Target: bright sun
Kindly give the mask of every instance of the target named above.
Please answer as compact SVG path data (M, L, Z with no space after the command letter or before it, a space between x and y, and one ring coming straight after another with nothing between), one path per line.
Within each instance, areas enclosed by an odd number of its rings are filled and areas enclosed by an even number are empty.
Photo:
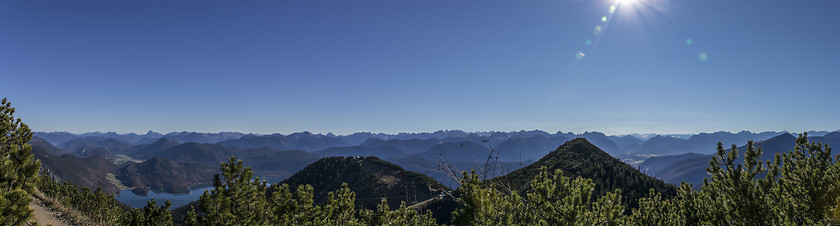
M617 2L615 3L622 4L632 4L636 2L638 0L614 0Z

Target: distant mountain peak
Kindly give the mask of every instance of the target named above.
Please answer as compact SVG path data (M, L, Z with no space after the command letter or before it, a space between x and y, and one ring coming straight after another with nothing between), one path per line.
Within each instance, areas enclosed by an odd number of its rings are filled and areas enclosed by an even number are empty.
M840 138L840 131L836 131L829 133L823 136L825 138L831 139L835 139Z
M782 137L787 138L793 138L793 139L797 138L793 135L789 133L783 133L779 135L775 137L774 137L770 139L774 139Z

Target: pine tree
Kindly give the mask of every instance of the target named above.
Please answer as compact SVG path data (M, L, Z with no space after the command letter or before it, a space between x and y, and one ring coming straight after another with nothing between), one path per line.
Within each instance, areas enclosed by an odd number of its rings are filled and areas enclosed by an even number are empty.
M785 224L822 224L829 223L832 213L839 204L840 192L840 164L836 164L840 159L840 154L832 158L831 149L827 144L813 143L807 141L807 133L803 133L796 140L796 145L792 151L776 156L776 162L781 158L780 171L781 177L779 178L775 193L779 215Z
M427 211L426 214L421 214L417 211L407 206L407 204L403 201L398 209L391 211L386 199L382 199L381 203L377 206L376 210L368 210L366 209L359 212L361 222L365 225L411 225L415 226L428 225L437 225L431 211Z
M147 206L144 207L143 210L133 209L122 219L121 224L124 225L155 226L160 225L172 225L172 216L169 210L171 203L168 199L165 203L165 206L157 206L157 202L153 199L152 199L147 202Z
M261 225L268 224L269 217L272 212L268 204L266 195L267 189L267 182L255 179L250 167L244 167L242 161L232 156L228 163L222 163L221 166L223 179L218 173L214 177L214 184L215 188L210 191L206 191L200 198L199 203L200 208L205 214L203 222L221 225L231 225L235 224L246 225Z
M272 186L273 193L269 199L270 206L274 208L272 216L272 222L283 222L294 225L300 225L306 222L311 222L317 215L314 211L314 205L313 200L314 188L310 185L301 185L292 193L288 184L277 184Z
M40 162L35 160L31 152L31 147L28 143L31 139L33 135L28 126L19 118L14 117L15 109L4 97L0 103L0 224L9 225L19 225L26 221L31 214L32 210L27 207L30 201L29 193L30 195L33 191L35 184L37 172L40 167Z
M454 212L454 224L459 225L605 225L621 225L627 223L627 218L624 214L625 208L621 203L621 190L609 192L597 199L593 199L595 183L591 180L578 177L573 180L562 175L562 171L557 170L553 173L549 173L546 167L541 167L539 173L531 182L531 188L525 197L519 196L515 190L507 194L496 189L495 184L491 183L485 187L481 187L478 175L473 172L469 174L465 173L462 180L464 184L458 189L459 196L457 200L462 207Z
M184 217L184 221L183 225L186 226L196 226L200 225L199 223L197 214L194 208L191 208L190 211L188 211Z
M328 193L328 197L326 203L313 209L314 213L313 223L317 225L355 225L360 224L355 217L356 212L355 209L355 193L349 189L346 183L342 183L342 188L336 191Z

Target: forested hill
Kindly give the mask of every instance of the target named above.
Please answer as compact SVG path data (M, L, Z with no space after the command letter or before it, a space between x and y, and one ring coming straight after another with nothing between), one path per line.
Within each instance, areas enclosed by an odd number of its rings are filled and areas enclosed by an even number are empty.
M552 173L556 168L562 170L564 176L572 178L580 177L592 179L595 185L594 197L599 197L616 189L621 189L624 204L633 207L637 206L639 198L647 196L651 188L667 197L673 197L676 193L676 187L645 174L625 163L611 156L583 138L577 138L565 143L539 160L523 168L489 181L521 192L529 189L530 183L540 172L540 168L544 166Z
M357 194L356 202L369 209L374 209L380 203L382 198L387 198L390 206L394 209L399 207L401 200L411 204L438 196L445 189L444 185L425 175L407 170L392 163L382 160L377 157L327 157L309 165L283 182L288 184L292 187L309 184L314 187L315 202L325 200L329 192L337 190L346 182L349 188Z

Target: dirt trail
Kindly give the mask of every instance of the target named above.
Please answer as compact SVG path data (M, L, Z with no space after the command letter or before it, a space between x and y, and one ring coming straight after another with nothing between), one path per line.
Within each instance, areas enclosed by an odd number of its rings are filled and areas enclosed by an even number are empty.
M50 208L44 205L43 201L33 195L29 206L33 211L33 218L38 221L38 225L46 225L50 224L54 226L60 226L70 225L67 220L63 219L61 213Z

